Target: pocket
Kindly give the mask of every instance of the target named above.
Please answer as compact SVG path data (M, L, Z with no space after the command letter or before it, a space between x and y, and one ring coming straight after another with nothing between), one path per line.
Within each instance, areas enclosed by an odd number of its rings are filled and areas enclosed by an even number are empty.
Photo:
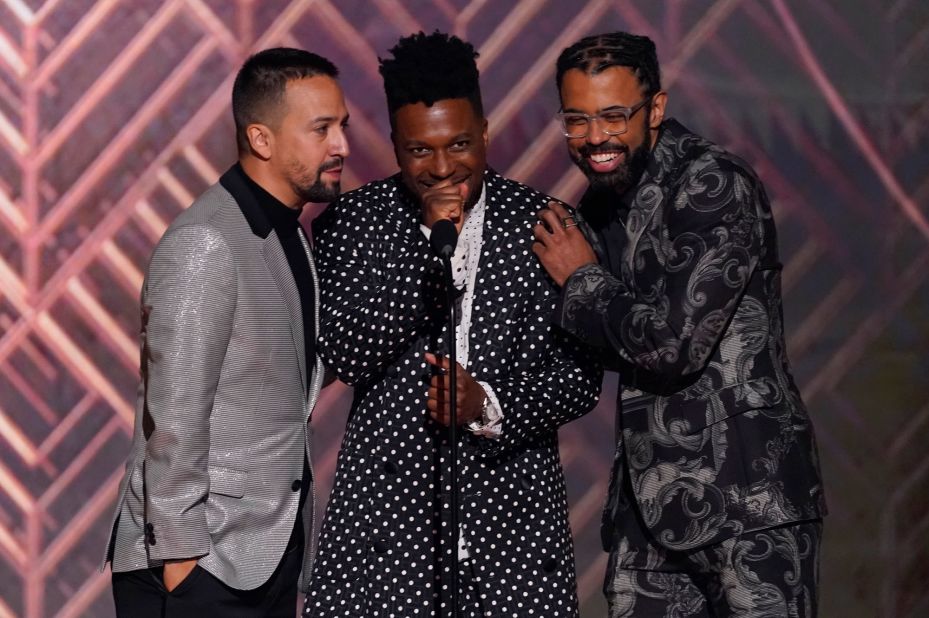
M718 390L700 394L694 397L688 397L687 391L667 398L665 408L665 415L675 421L683 421L687 426L682 435L691 435L699 433L714 424L750 411L769 409L784 404L783 392L764 379L757 379L730 385Z
M180 596L184 594L192 588L203 572L203 569L197 564L188 574L173 590L169 591L165 588L168 595L173 596Z
M223 495L238 498L242 498L245 492L246 472L228 467L210 466L208 472L210 483L210 493Z

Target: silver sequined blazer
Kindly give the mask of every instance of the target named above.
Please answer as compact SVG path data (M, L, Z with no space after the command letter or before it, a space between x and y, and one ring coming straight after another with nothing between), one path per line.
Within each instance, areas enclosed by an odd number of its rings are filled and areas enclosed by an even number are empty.
M324 378L320 359L304 359L303 320L298 291L279 239L260 212L260 207L239 176L230 170L172 223L153 253L142 290L141 374L132 444L114 515L107 555L116 572L158 566L166 559L200 556L199 565L231 587L252 590L268 580L282 556L295 525L305 452L310 455L308 420ZM312 490L304 510L304 530L310 530L313 508ZM311 558L308 540L304 558L305 571ZM312 267L308 244L304 243Z

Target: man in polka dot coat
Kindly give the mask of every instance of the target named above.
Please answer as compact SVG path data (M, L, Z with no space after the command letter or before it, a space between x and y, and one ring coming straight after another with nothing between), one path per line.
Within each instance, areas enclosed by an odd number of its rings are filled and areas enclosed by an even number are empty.
M426 617L450 615L447 591L451 567L460 570L459 605L462 616L577 616L574 561L563 475L558 454L557 429L595 406L601 373L569 337L549 326L557 295L531 251L535 214L550 198L486 169L487 124L481 107L473 47L454 37L417 34L402 40L382 64L399 174L343 195L313 225L321 278L322 317L318 349L330 368L355 391L305 607L306 615L316 617ZM453 262L461 312L458 377L460 430L458 467L461 543L454 549L450 527L447 392L447 360L432 354L447 354L441 264L429 248L428 228L440 218L452 219L461 234Z

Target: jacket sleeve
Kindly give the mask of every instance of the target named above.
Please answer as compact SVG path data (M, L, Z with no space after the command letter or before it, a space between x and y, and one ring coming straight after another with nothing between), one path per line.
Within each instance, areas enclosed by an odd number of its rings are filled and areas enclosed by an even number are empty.
M373 238L366 233L366 223L357 220L360 206L345 202L343 198L329 207L314 223L315 257L320 275L321 316L318 349L327 366L345 383L353 386L369 382L384 371L424 330L438 301L426 303L426 298L438 298L441 283L438 259L432 255L426 240L418 230L406 242L401 238Z
M518 371L503 379L482 379L492 387L499 402L503 416L502 429L498 438L481 438L481 447L485 452L494 455L555 436L560 426L584 415L595 407L601 390L602 370L591 351L571 335L551 325L550 316L554 297L553 293L537 304L538 312L527 317L533 325L526 334L521 346L527 357L537 356L525 369ZM552 285L540 277L540 288Z
M763 235L758 205L767 201L762 187L754 178L729 163L697 159L674 195L666 197L665 219L660 230L645 229L638 244L633 288L598 264L579 268L564 284L555 322L588 344L616 354L635 369L648 373L661 384L672 385L683 377L703 369L726 328L759 261ZM650 259L646 265L639 263L643 253Z
M145 389L144 431L146 438L144 475L145 485L146 523L151 524L156 543L149 545L150 557L156 559L183 559L207 554L211 549L204 504L209 491L208 465L210 438L210 415L234 320L236 292L236 272L230 251L220 233L202 226L188 226L169 231L157 247L150 263L143 302L143 343L142 364Z
M560 426L581 417L594 408L599 398L602 369L569 338L563 335L554 335L555 353L550 363L536 369L505 380L490 382L503 410L502 429L499 438L482 438L484 448L492 453L521 448L524 444L539 441L555 435Z

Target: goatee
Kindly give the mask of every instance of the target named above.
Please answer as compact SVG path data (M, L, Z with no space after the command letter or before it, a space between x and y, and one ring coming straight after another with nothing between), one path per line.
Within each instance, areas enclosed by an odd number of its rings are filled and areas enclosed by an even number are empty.
M325 171L342 167L344 161L340 158L336 158L323 163L318 169L313 183L308 186L304 184L294 187L295 191L300 198L306 202L319 203L327 203L336 199L340 194L340 182L325 183L322 179L322 175Z
M586 176L592 190L599 192L608 190L620 195L626 192L637 184L648 165L648 159L651 148L651 135L647 130L643 143L631 151L628 146L608 142L596 145L586 144L579 148L577 157L571 156L574 162ZM589 155L599 152L621 152L625 158L625 162L619 165L615 170L604 173L600 173L593 170L588 160Z

